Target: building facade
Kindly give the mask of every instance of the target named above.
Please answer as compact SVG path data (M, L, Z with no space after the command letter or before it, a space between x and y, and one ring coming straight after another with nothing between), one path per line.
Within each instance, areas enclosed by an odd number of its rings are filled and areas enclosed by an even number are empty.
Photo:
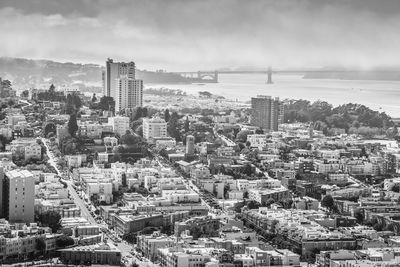
M167 122L165 122L165 120L158 117L153 117L155 118L144 118L143 121L143 137L147 140L153 139L156 138L163 138L167 137Z
M277 131L279 124L283 123L284 112L284 108L282 103L280 102L279 98L273 98L269 96L258 96L251 99L251 106L252 112L251 121L252 125L268 130Z
M104 95L114 98L116 104L115 108L117 112L118 111L128 108L130 109L142 106L143 96L142 97L143 89L143 80L135 80L135 62L124 63L126 62L115 62L111 59L106 60L106 69L103 76Z
M3 214L6 219L11 222L31 223L34 222L34 217L35 183L33 175L29 171L25 170L13 170L5 173L4 175L2 174L0 178L2 185L1 200L3 209Z

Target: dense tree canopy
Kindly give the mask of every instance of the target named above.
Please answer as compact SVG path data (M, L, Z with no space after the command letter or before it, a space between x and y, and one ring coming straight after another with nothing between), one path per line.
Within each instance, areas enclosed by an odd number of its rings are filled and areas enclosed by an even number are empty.
M98 109L106 111L114 111L115 109L115 102L113 98L108 96L104 96L100 98L100 103L99 101Z
M333 209L335 204L334 201L333 197L331 195L327 195L322 199L321 204L321 206L328 208L330 210L332 210Z
M331 105L323 101L317 101L313 103L306 100L294 100L286 105L285 112L285 122L314 122L314 129L323 131L327 134L329 129L334 128L344 129L347 132L368 135L378 133L380 128L386 129L393 126L393 122L387 114L383 112L374 111L363 105L350 103L333 108Z
M77 113L82 106L82 101L78 95L76 94L68 94L66 101L66 108L65 110L66 114L70 114Z
M70 117L68 124L68 132L69 132L71 136L75 136L76 132L78 131L78 127L76 114L71 114Z
M167 123L170 119L170 113L168 109L166 109L164 113L164 118Z
M61 216L58 212L54 211L47 211L40 214L39 213L38 219L40 223L44 226L50 227L52 229L53 233L56 233L61 227Z

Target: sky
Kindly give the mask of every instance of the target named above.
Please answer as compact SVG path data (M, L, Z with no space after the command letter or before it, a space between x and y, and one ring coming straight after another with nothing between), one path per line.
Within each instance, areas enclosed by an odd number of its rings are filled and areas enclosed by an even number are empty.
M164 69L172 71L211 70L224 67L256 66L261 67L295 67L346 66L368 68L379 66L391 66L399 64L400 52L400 0L215 0L23 0L0 0L0 56L47 59L65 62L77 62L103 64L108 57L118 61L135 61L138 68L151 70Z

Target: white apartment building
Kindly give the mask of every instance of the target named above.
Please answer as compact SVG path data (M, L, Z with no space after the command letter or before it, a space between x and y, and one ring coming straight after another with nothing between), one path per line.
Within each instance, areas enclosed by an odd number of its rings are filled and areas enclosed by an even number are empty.
M116 79L116 87L115 106L115 110L118 111L126 109L132 109L137 107L141 107L143 104L143 81L124 77L125 78Z
M150 119L148 118L143 119L143 137L147 140L157 138L163 138L167 137L167 124L164 119L162 119L158 117L155 117Z
M104 87L104 95L107 96L113 97L115 100L116 96L116 85L115 81L121 77L125 77L133 79L135 79L135 63L133 62L126 63L124 62L115 62L111 59L106 60L106 70L103 77Z
M33 143L25 147L24 156L25 160L34 159L41 159L42 155L41 151L41 147L40 145L36 143Z
M267 135L265 134L249 134L247 137L247 141L250 142L250 146L252 147L256 147L260 149L261 149L266 146L267 140Z
M130 128L129 121L129 117L118 116L114 117L109 117L108 120L108 124L113 126L113 132L121 136L126 134L126 131L131 129Z

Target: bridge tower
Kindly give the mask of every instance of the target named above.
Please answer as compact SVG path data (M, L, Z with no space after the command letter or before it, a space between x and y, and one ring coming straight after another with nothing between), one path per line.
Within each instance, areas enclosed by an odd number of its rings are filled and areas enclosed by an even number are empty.
M215 71L214 74L214 82L217 83L218 83L218 71Z
M272 69L270 65L268 68L267 75L268 73L268 77L267 84L273 84L272 79Z

